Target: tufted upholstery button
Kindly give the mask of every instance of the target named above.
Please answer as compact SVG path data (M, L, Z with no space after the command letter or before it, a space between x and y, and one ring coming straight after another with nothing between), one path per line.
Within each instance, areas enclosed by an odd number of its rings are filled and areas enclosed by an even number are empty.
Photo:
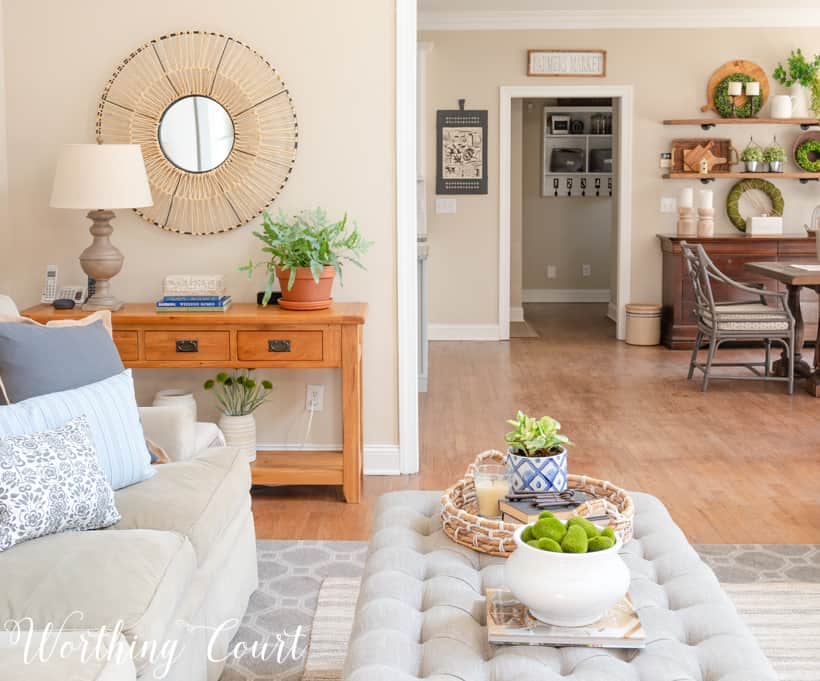
M775 673L707 566L702 562L657 498L636 493L635 537L621 552L631 572L630 597L640 615L647 634L647 647L640 651L610 650L580 647L490 646L486 636L484 592L503 584L503 559L479 554L451 542L441 530L438 513L440 492L399 492L383 496L377 505L374 530L344 672L345 681L612 681L776 681Z

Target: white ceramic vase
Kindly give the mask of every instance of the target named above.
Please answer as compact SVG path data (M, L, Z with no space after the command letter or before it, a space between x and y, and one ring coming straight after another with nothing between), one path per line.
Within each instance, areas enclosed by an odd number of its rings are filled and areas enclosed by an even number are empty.
M616 533L617 540L615 546L606 550L582 554L561 553L545 551L530 546L521 540L521 534L525 526L521 526L515 531L514 538L516 548L505 564L505 582L517 599L527 606L536 618L546 623L559 626L584 626L595 622L623 598L629 589L630 575L628 568L618 553L622 545L621 537Z
M224 434L227 445L233 447L237 448L246 456L248 461L252 462L256 460L256 424L254 414L236 416L221 414L218 424Z
M790 89L790 96L792 104L792 118L809 118L809 92L807 88L796 82Z
M172 406L185 408L191 413L193 422L197 422L197 403L191 391L181 388L169 388L158 391L153 399L153 406Z

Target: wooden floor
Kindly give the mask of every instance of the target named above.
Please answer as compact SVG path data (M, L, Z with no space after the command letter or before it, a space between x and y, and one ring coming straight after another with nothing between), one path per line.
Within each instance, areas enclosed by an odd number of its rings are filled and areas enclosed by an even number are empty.
M693 543L820 543L820 402L797 387L794 397L786 395L784 384L714 381L705 395L685 377L689 354L660 347L638 348L614 340L614 325L604 318L605 306L595 304L527 306L527 319L540 335L539 339L518 339L507 342L431 342L429 392L420 397L421 431L421 474L412 476L366 477L362 505L340 504L340 491L328 488L274 488L255 493L253 504L259 538L366 539L369 533L374 502L381 493L405 489L442 489L461 476L468 463L483 449L503 447L504 421L519 408L533 414L549 414L560 420L575 444L570 451L570 472L585 472L660 497ZM752 350L729 350L723 356L750 356Z

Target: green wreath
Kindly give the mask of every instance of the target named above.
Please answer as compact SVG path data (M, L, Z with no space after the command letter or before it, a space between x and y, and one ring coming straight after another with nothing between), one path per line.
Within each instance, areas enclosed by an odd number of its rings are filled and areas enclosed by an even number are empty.
M742 180L733 186L727 197L727 215L734 226L742 232L746 232L746 222L739 210L739 201L744 192L755 189L759 190L766 194L771 200L773 215L782 216L784 208L784 200L781 192L775 185L766 180L756 178Z
M743 105L737 107L733 114L732 103L732 99L728 94L728 84L731 82L743 82L741 83L753 82L755 79L745 74L737 73L726 77L716 86L713 94L715 108L721 117L726 118L736 117L739 118L749 118L754 116L760 109L760 96L747 96L746 101Z
M820 140L809 140L799 145L795 152L795 160L800 167L809 172L820 173Z

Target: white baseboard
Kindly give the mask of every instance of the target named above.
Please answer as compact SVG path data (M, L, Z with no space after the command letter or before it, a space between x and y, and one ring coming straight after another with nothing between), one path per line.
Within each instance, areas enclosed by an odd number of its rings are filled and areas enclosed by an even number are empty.
M401 461L399 445L388 444L382 445L365 445L363 467L365 475L401 475ZM316 451L339 451L343 448L341 444L308 444L304 447L296 444L257 443L257 451L294 451L294 456L298 456L298 452L303 450Z
M522 298L524 303L608 303L610 300L610 289L524 289L522 293Z
M524 322L524 318L523 307L519 306L520 307L510 307L510 315L509 322Z
M497 324L428 324L428 339L431 341L497 341L500 339L499 328Z
M608 305L607 316L608 318L617 324L618 312L618 308L614 303L610 301Z

